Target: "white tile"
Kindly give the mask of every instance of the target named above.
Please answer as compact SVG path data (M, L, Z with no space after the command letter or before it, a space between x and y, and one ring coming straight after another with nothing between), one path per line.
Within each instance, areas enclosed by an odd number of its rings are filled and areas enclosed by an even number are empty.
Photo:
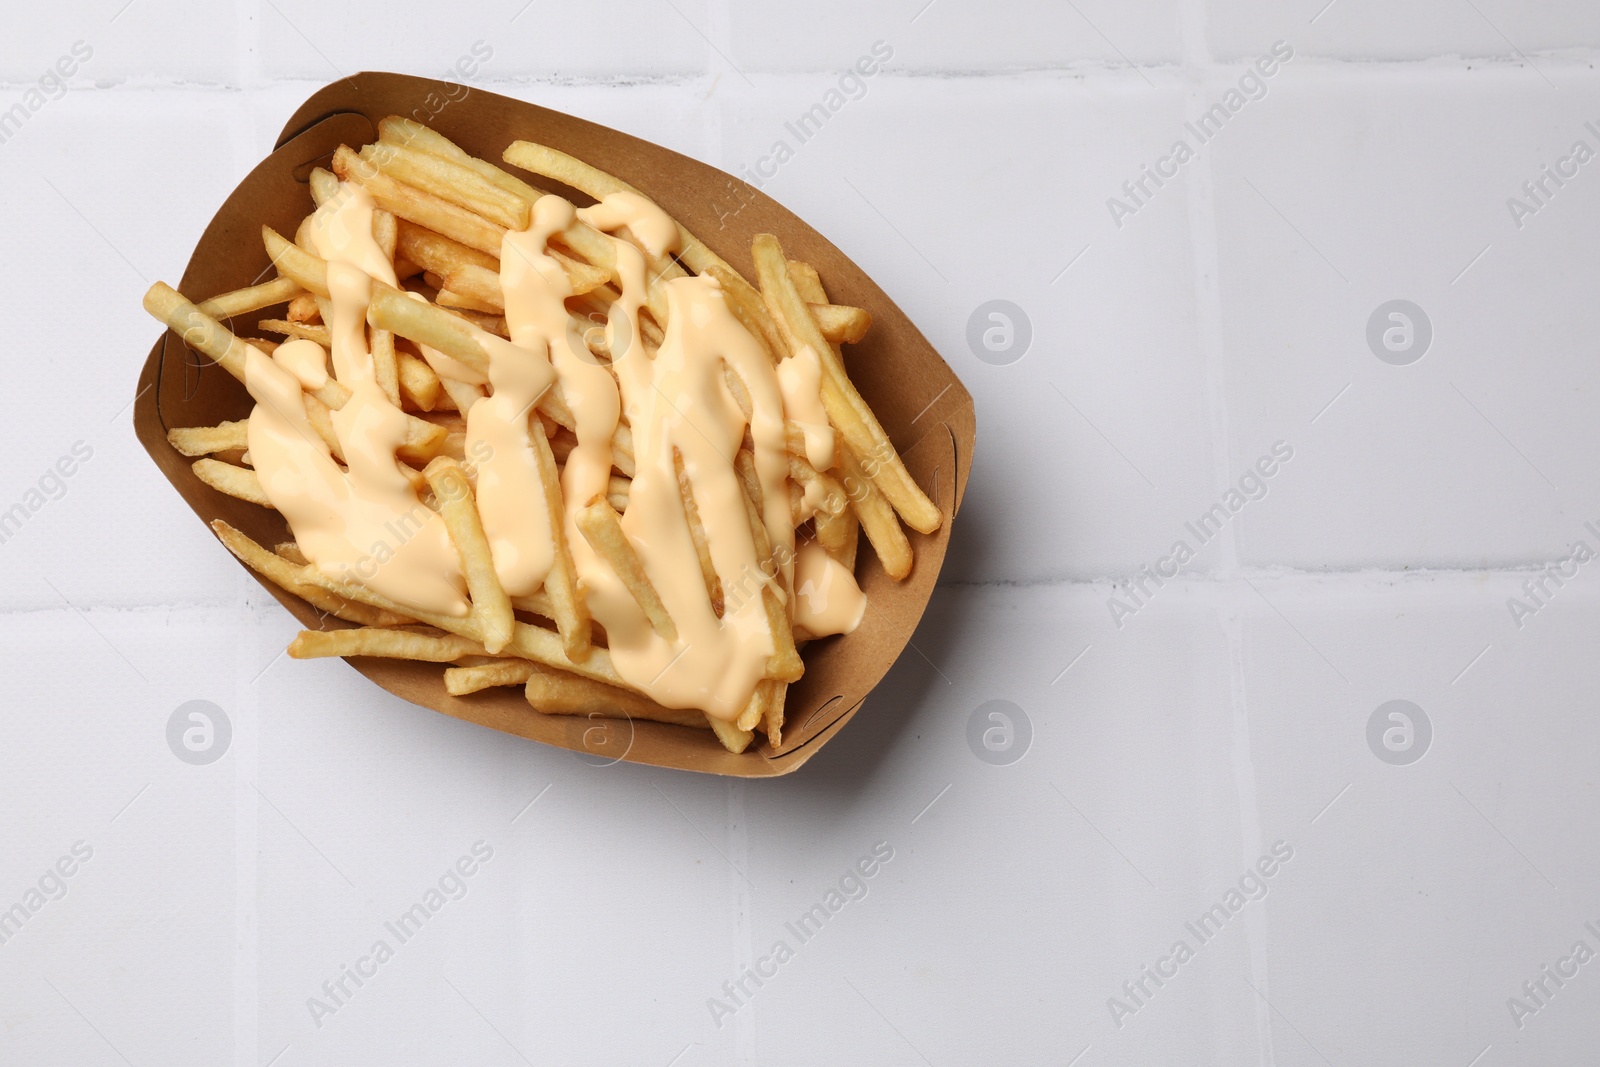
M763 187L850 254L901 306L958 373L975 398L979 427L973 473L947 574L968 581L1132 571L1168 546L1170 531L1211 496L1208 393L1196 340L1187 191L1175 184L1119 231L1105 203L1182 126L1181 98L1174 92L1152 93L1130 74L1090 100L1068 79L1029 77L993 83L879 81L802 143L791 127L820 86L791 84L785 94L740 99L730 108L721 164L734 173L777 170ZM1032 344L1019 360L999 367L981 360L967 342L969 321L992 298L1018 304L1031 324ZM1025 498L1032 521L1011 522L1012 506ZM787 164L774 168L780 140L794 152ZM1101 146L1092 155L1075 150L1087 142Z
M873 58L876 43L888 69L907 71L965 72L1049 68L1083 62L1113 66L1171 63L1179 59L1179 5L1171 1L1134 7L1097 1L1058 5L1039 0L1011 0L979 6L927 0L898 0L892 5L863 6L839 0L808 6L732 5L730 59L746 70L846 70L864 58Z
M211 7L205 17L196 18L194 7L179 0L121 0L94 4L76 1L34 8L14 19L8 29L8 47L0 62L0 78L12 86L0 94L5 109L20 101L38 118L42 110L26 91L37 86L46 98L53 96L62 74L72 85L109 84L130 79L237 85L240 57L238 19L231 5Z
M1512 62L1541 62L1535 53L1593 47L1600 43L1600 15L1589 5L1546 0L1519 4L1510 0L1478 0L1466 5L1439 0L1394 4L1371 0L1299 0L1291 6L1255 0L1220 0L1207 4L1207 39L1214 54L1223 60L1256 55L1266 51L1275 40L1286 40L1303 54L1358 61L1408 59L1450 55L1497 58Z
M588 77L622 75L684 75L702 71L720 61L706 38L707 13L701 0L675 0L674 4L636 5L608 17L591 8L522 0L486 0L420 10L397 26L391 11L353 3L319 4L298 0L264 4L259 15L260 70L268 78L313 78L329 81L364 70L394 70L473 84L484 79Z
M29 313L14 317L10 382L19 395L35 399L15 405L0 434L9 458L0 511L22 502L30 511L24 526L0 546L9 563L0 586L0 602L9 607L61 607L51 582L72 602L128 605L224 599L238 594L228 562L213 549L214 541L157 472L133 437L131 407L143 361L162 328L141 309L142 293L157 278L176 284L201 231L239 178L229 121L238 99L215 93L180 94L137 91L94 91L70 95L0 151L0 172L14 198L0 225L0 240L12 248L37 250L0 263L0 282ZM84 165L86 144L106 165ZM72 470L59 485L51 471Z
M1600 923L1589 700L1600 584L1532 569L1600 536L1595 478L1593 196L1587 166L1518 227L1505 202L1581 138L1600 150L1596 14L1579 4L1372 5L1041 5L777 9L681 2L620 7L600 48L590 12L511 0L437 12L250 2L204 23L164 0L31 12L12 26L0 116L75 39L95 48L66 97L44 101L0 147L10 383L0 513L35 487L51 498L0 546L0 659L10 683L0 774L0 911L81 840L94 854L0 951L0 1061L165 1063L532 1062L978 1062L1379 1064L1581 1062L1595 1041L1600 979L1575 977L1519 1029L1506 1002ZM943 352L978 401L979 452L945 577L911 645L848 729L793 777L749 783L582 761L390 698L342 663L287 660L294 624L222 551L141 454L123 407L156 329L138 307L149 280L177 278L204 224L303 99L347 66L440 75L479 40L492 51L473 83L603 122L739 173L785 139L797 151L765 186L862 264ZM1191 163L1117 226L1106 203L1156 159L1279 38L1297 54ZM1436 332L1422 361L1392 367L1367 349L1367 317L1394 297L1421 304ZM983 362L965 340L973 309L997 297L1025 309L1033 346L1009 366ZM1391 766L1368 745L1373 710L1397 697L1423 707L1434 731L1423 760ZM168 718L196 698L224 710L231 747L212 765L189 765L168 749ZM1218 538L1195 537L1194 521L1280 439L1295 451ZM895 57L802 145L791 128L878 39ZM477 843L494 853L405 944L386 928ZM1203 946L1189 928L1280 840L1295 852ZM318 1024L307 1004L381 939L396 953ZM1180 580L1120 587L1182 538L1200 550ZM1196 955L1136 1002L1123 989L1182 938ZM833 891L856 895L804 939L790 927ZM92 450L61 489L40 477L79 440ZM781 939L795 951L760 987L744 977ZM875 845L894 854L861 884L847 875Z
M1594 514L1594 476L1582 457L1600 440L1582 399L1600 383L1586 351L1596 326L1589 294L1598 279L1584 252L1596 189L1579 177L1518 231L1505 202L1580 137L1600 148L1583 123L1600 102L1600 80L1568 77L1561 93L1512 71L1360 77L1289 67L1269 95L1232 119L1208 150L1215 173L1218 270L1229 401L1230 471L1242 472L1277 439L1296 449L1265 501L1248 506L1238 519L1244 561L1315 569L1333 566L1480 566L1561 556ZM1418 363L1395 367L1369 349L1366 324L1382 304L1399 297L1419 304L1432 324L1433 343Z
M1505 1001L1578 940L1597 941L1583 926L1597 911L1584 886L1592 884L1600 858L1556 812L1592 809L1595 786L1587 768L1596 737L1580 707L1593 670L1584 651L1595 638L1595 594L1573 590L1520 632L1511 628L1502 602L1516 591L1515 578L1478 581L1416 578L1396 586L1371 581L1360 592L1340 592L1326 582L1261 587L1273 608L1258 600L1245 614L1248 718L1263 822L1287 828L1301 848L1291 882L1269 902L1271 959L1261 992L1333 1062L1407 1063L1423 1056L1468 1061L1490 1043L1499 1057L1556 1061L1573 1058L1592 1037L1597 990L1581 979L1519 1031ZM1367 723L1381 705L1396 698L1416 703L1431 725L1432 739L1419 761L1403 766L1382 762L1369 747ZM1310 1063L1304 1042L1276 1018L1273 1043Z

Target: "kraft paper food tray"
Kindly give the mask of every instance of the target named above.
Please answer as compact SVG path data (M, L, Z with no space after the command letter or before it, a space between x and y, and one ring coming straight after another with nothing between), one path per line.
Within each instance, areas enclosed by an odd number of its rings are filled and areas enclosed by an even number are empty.
M618 760L741 777L777 776L794 770L838 734L905 647L932 594L971 465L976 425L971 397L931 345L876 284L829 241L775 201L723 172L635 137L528 103L446 82L386 73L360 73L317 91L288 121L274 151L241 182L207 226L177 287L196 302L273 276L259 233L263 223L289 235L312 206L307 179L342 142L356 148L375 139L377 121L390 113L422 120L475 155L498 162L505 146L519 137L551 145L621 177L643 191L749 278L754 276L749 246L757 232L778 234L788 255L815 264L833 300L869 309L875 322L863 342L844 348L850 375L879 418L917 481L935 498L948 520L932 537L907 531L916 556L912 575L902 584L887 578L863 537L859 578L870 604L856 633L815 642L805 650L806 674L789 692L783 747L776 752L764 743L736 756L725 751L710 732L661 724L540 715L527 705L520 688L498 688L458 699L445 693L442 665L355 657L349 663L388 692L441 713L577 752L596 762ZM219 493L201 482L165 438L167 429L245 418L253 405L241 384L167 332L156 341L141 374L133 412L137 435L162 471L203 521L221 518L267 546L288 539L286 526L277 514ZM308 628L344 626L263 579L262 584ZM257 318L284 316L267 308L233 324L248 337ZM556 187L582 205L588 198Z

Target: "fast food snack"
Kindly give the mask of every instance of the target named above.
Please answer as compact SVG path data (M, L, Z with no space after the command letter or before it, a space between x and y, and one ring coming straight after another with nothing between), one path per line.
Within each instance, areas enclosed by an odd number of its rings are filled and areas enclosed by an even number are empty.
M207 303L235 317L288 300L286 316L257 323L285 341L247 344L169 288L153 286L146 306L194 347L243 380L258 403L241 444L237 425L174 431L173 446L198 455L196 473L222 492L280 509L296 535L296 548L271 552L225 524L218 532L240 558L297 595L361 628L297 637L294 655L392 655L457 665L446 685L521 684L545 714L589 714L606 707L637 718L700 719L736 751L759 729L780 743L785 689L804 669L793 639L852 629L864 608L853 588L858 520L889 573L904 578L912 563L894 508L925 533L943 522L844 373L835 345L863 331L868 313L829 304L813 271L787 260L775 237L755 244L759 290L637 192L558 151L523 142L507 150L507 162L597 199L580 210L404 119L387 119L374 145L342 148L310 185L320 207L293 235L262 234L281 278Z

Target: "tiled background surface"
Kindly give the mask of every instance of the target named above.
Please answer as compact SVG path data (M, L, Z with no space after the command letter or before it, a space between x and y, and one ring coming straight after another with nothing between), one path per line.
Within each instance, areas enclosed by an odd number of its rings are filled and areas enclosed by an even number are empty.
M242 0L203 18L177 0L101 0L13 12L0 47L0 111L22 103L25 119L0 142L0 291L6 293L3 511L76 445L93 454L0 550L5 735L0 760L0 910L20 900L75 843L93 854L0 950L0 1064L153 1064L1059 1064L1502 1065L1590 1063L1600 1036L1600 961L1531 999L1522 987L1600 931L1595 643L1600 637L1600 563L1579 565L1519 626L1507 602L1578 541L1600 551L1600 483L1594 473L1600 161L1585 165L1519 226L1506 202L1581 140L1600 151L1600 8L1555 0L1045 2L758 5L672 0L580 6L510 0L406 6ZM154 328L138 308L148 282L176 278L202 225L301 100L323 82L363 67L441 75L479 42L493 51L474 83L603 121L738 172L880 41L894 57L766 186L872 271L956 367L978 402L981 447L943 582L910 651L843 737L792 778L746 785L623 766L600 769L398 703L338 663L290 663L278 655L294 629L183 507L133 441L126 405ZM494 852L464 890L319 1027L306 1003L478 841ZM1189 566L1117 626L1109 600L1281 441L1294 455ZM1295 53L1164 186L1117 226L1106 201L1158 160L1280 40ZM234 729L227 755L204 768L178 762L164 740L167 717L192 698L224 707ZM1420 362L1390 366L1367 347L1368 316L1397 297L1424 308L1434 339ZM1416 702L1433 728L1425 759L1394 767L1368 748L1368 717L1392 698ZM967 347L968 316L995 297L1022 307L1034 339L1020 359L993 366ZM880 841L894 858L810 941L786 929ZM975 708L1010 700L1028 717L1010 766L981 762L966 741ZM1293 857L1204 945L1187 928L1279 842ZM715 1019L707 1002L784 938L796 952L736 1013ZM1122 990L1182 938L1195 954L1136 1001ZM79 41L93 52L64 92L28 92Z

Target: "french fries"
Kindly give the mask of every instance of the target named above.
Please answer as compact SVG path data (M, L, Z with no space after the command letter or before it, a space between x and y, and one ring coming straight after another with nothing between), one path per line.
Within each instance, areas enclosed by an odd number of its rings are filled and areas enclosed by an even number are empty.
M283 419L286 371L300 382L302 444L323 449L318 476L354 486L377 471L393 495L413 492L419 511L404 515L403 536L366 569L321 556L329 541L300 536L267 549L225 522L212 524L219 540L247 566L337 623L300 633L287 649L293 658L382 657L443 665L443 690L458 699L520 685L531 714L615 718L707 730L728 751L741 754L763 734L769 753L782 749L787 690L806 670L796 639L814 633L799 625L806 607L791 585L797 550L806 541L853 574L861 531L890 579L905 579L915 563L905 527L932 534L946 518L912 478L878 420L848 377L841 346L859 341L872 327L871 311L830 301L815 268L787 259L776 236L755 239L756 285L652 203L621 226L546 198L553 195L408 118L388 117L371 145L343 146L310 179L313 213L288 238L263 225L260 237L279 277L196 304L160 282L149 288L144 306L183 341L247 385L260 403L250 419L169 430L168 440L204 484L282 515L292 534L314 518L262 461L271 430L251 429L264 409ZM674 359L673 285L698 285L724 308L756 361L716 370L720 410L732 418L731 484L705 474L706 453L656 440L623 408L609 443L592 433L594 377L575 377L543 349L518 347L517 276L500 262L539 218L555 218L542 269L590 359L623 388L628 360ZM524 466L550 519L548 568L522 581L506 570L507 532L491 529L488 495L509 470L481 451L480 414L504 418L508 350L545 367L550 379L511 402L526 423ZM739 626L766 630L750 662L753 682L720 706L679 707L658 684L708 624L726 631L740 608ZM596 199L609 212L644 195L617 177L547 146L517 140L504 151L503 162ZM465 608L401 595L366 572L389 565L425 519ZM639 632L675 654L653 679L640 674L639 659L583 577L605 567L636 606ZM771 413L779 364L810 349L813 417ZM689 536L677 543L693 585L655 570L661 551L637 517L681 516ZM355 258L318 226L334 216L370 219L370 233L354 237L368 259ZM389 427L393 471L351 437L377 422ZM295 342L246 341L222 323L261 311L256 329ZM366 268L359 287L364 323L349 312L352 270L374 256L388 265ZM626 313L639 336L632 352L602 328ZM305 363L306 341L332 352L332 375ZM754 558L757 573L722 573L718 560ZM673 614L702 588L709 611ZM567 499L570 485L589 485L591 500ZM816 441L833 434L833 465ZM773 430L756 433L763 403Z

